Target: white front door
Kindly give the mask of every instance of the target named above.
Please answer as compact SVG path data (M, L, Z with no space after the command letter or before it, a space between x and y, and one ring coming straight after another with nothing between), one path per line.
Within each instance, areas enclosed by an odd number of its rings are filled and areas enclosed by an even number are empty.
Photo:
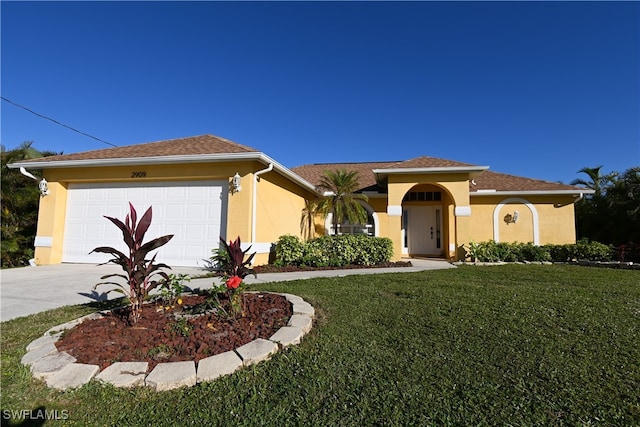
M441 214L442 208L439 206L405 206L403 216L404 221L405 243L408 254L423 255L442 255L442 247Z

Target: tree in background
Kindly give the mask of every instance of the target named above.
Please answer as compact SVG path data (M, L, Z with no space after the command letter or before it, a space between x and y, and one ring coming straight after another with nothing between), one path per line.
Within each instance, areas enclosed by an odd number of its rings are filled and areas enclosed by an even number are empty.
M598 198L602 196L602 191L611 181L615 177L616 173L614 173L607 175L601 175L602 165L593 168L585 167L579 170L578 173L583 173L587 175L589 180L579 179L574 180L569 184L574 185L581 185L594 191L594 195L589 195L588 197Z
M640 167L633 167L622 173L614 172L607 175L601 175L601 166L593 168L583 168L578 173L584 173L588 176L588 180L578 179L572 181L571 185L580 185L596 191L576 204L576 216L578 238L585 238L607 244L620 245L630 243L640 244L640 171Z
M606 197L607 207L610 210L611 236L612 243L617 244L630 242L634 242L640 245L640 167L634 167L627 170L623 174L618 174L607 189Z
M367 212L359 202L368 200L367 196L363 194L354 194L359 188L359 175L357 171L349 171L342 169L343 170L325 171L320 181L319 188L323 189L329 193L324 198L320 199L318 207L319 211L326 217L329 213L333 214L332 221L334 230L334 234L338 235L338 224L342 224L345 219L354 224L364 224L367 220Z
M40 194L37 182L23 175L16 169L10 169L6 165L24 160L54 155L59 153L47 152L40 152L32 147L33 141L28 141L11 150L6 150L4 146L0 147L1 167L1 220L0 231L1 237L0 266L4 268L28 265L29 261L33 256L34 241L36 233L38 208L39 204Z

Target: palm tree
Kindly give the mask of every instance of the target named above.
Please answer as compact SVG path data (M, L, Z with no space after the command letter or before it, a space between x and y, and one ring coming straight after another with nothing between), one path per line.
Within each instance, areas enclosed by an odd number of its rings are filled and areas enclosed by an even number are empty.
M314 220L316 216L319 212L319 200L305 200L305 207L302 211L302 215L300 223L302 234L307 241L313 238L315 233Z
M332 220L335 235L338 233L338 224L343 223L345 219L354 224L362 224L367 222L367 212L359 202L368 200L367 196L363 194L355 194L355 191L359 189L359 173L356 171L349 171L345 169L332 171L325 171L320 181L319 188L324 190L328 193L318 202L318 209L325 217L330 213L334 214Z
M593 168L585 167L579 170L578 173L585 173L589 178L589 180L577 179L574 180L569 184L574 185L581 185L586 187L595 191L594 196L595 198L599 198L602 194L602 192L607 183L611 181L614 176L613 174L607 175L601 175L601 170L603 166L601 165Z

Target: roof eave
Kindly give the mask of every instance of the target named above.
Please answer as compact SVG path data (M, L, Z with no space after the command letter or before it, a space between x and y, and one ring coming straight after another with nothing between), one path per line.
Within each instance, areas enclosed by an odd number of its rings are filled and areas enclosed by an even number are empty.
M140 165L173 164L232 161L253 160L258 161L266 165L273 164L276 171L301 186L317 194L315 186L268 156L261 152L244 152L242 153L207 154L140 157L97 159L75 160L46 161L38 162L18 162L7 165L10 168L18 168L23 167L31 169L42 169L65 168L117 166Z
M489 166L451 166L449 167L440 167L418 168L402 168L374 169L372 170L378 183L383 183L389 175L418 174L431 174L454 173L468 173L470 180L483 172L489 169Z
M448 167L438 167L416 168L399 168L377 169L373 169L373 174L423 174L446 173L479 173L488 170L490 166L452 166Z
M586 189L584 190L538 190L520 191L516 190L502 191L474 191L470 192L470 197L493 196L497 195L504 196L527 195L567 195L578 196L586 194L593 194L595 191Z
M186 155L155 156L119 158L95 159L73 160L55 160L34 162L26 161L9 164L8 167L13 168L23 167L33 169L69 168L84 167L113 166L143 165L177 163L212 162L217 162L233 160L255 160L260 158L263 153L259 152L244 152L242 153L208 154Z

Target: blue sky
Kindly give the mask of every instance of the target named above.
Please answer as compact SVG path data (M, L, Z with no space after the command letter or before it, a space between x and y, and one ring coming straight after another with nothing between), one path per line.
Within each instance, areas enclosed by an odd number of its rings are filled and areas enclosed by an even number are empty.
M494 171L566 183L578 177L580 167L604 165L603 171L624 170L640 164L640 2L19 2L1 1L1 96L117 146L211 133L256 148L289 168L308 163L404 160L426 155L488 166ZM1 101L1 142L9 150L30 139L38 149L68 153L105 148L109 146Z

